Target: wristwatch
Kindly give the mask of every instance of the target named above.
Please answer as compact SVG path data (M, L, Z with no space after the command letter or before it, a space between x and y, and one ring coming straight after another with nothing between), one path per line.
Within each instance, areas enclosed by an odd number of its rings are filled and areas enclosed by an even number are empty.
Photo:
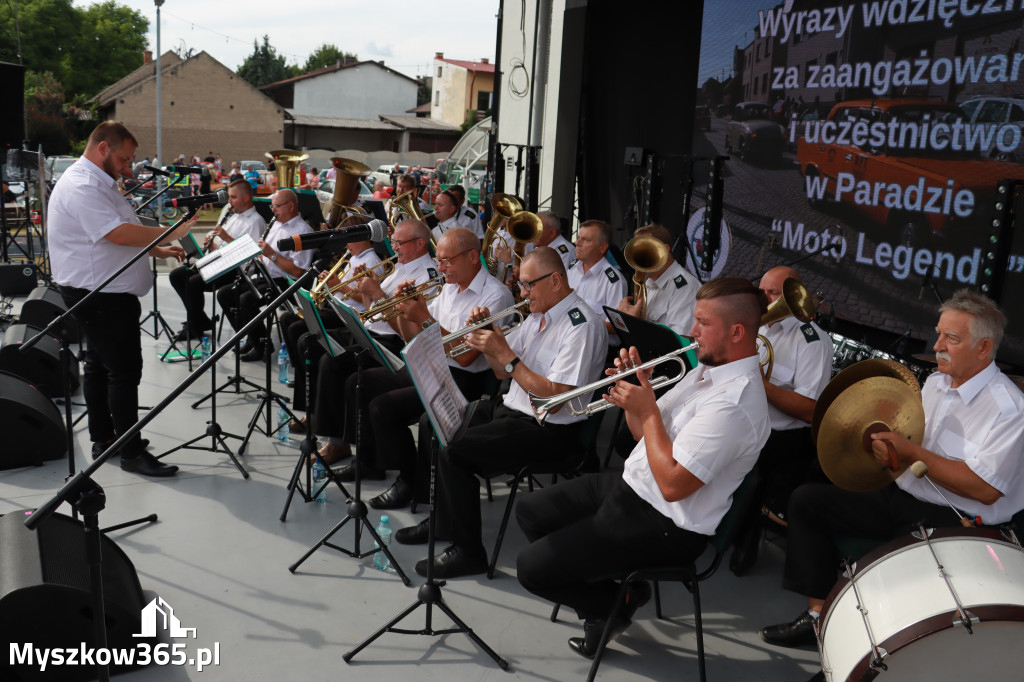
M275 252L270 256L270 260L271 262L275 263L277 262L279 258L279 254Z
M504 369L507 374L512 374L515 366L517 364L520 362L520 358L514 357L511 361L505 364Z
M431 317L426 320L422 322L422 329L426 329L437 322L436 321L433 317Z

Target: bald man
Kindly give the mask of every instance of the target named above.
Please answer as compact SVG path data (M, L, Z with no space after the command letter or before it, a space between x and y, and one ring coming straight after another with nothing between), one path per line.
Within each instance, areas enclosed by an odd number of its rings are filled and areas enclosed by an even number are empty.
M798 485L818 477L816 466L816 451L812 439L810 426L817 398L830 380L833 348L830 337L813 322L803 323L792 316L760 328L759 333L767 338L772 346L774 355L771 379L764 380L772 429L771 435L758 460L761 486L757 500L778 517L784 518L789 496ZM745 573L756 561L761 535L761 511L759 505L749 511L738 534L737 546L730 560L730 567L737 576ZM780 266L771 269L761 277L760 287L765 293L770 305L782 297L784 283L788 278L800 282L800 275L790 267Z
M650 372L639 375L639 385L618 380L603 397L624 410L629 428L638 442L622 470L578 477L524 496L515 514L530 543L517 558L517 578L526 589L542 598L574 608L584 623L584 636L571 638L568 643L573 652L590 659L595 655L607 616L619 592L619 583L606 577L641 568L681 564L696 559L730 507L732 496L754 464L769 432L768 410L755 347L757 329L765 304L763 294L742 277L712 280L699 289L691 334L699 345L699 364L657 401L649 382ZM612 638L628 627L636 609L650 598L649 585L640 581L631 585L617 621L610 626ZM620 351L617 368L642 362L635 347Z

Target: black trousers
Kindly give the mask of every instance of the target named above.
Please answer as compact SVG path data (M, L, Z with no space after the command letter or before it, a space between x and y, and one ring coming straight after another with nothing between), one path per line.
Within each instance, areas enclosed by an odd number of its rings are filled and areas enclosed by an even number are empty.
M253 292L251 287L244 281L237 279L232 285L220 287L216 295L221 307L236 332L257 316L265 292L270 288L268 283L261 277L252 281L259 294ZM251 333L249 337L264 340L270 337L265 323L261 331L258 327ZM275 285L282 290L288 287L287 279L281 278L274 278Z
M440 453L438 476L437 522L441 537L449 537L455 544L467 549L482 548L480 485L478 477L517 472L527 464L548 462L559 463L576 454L578 432L583 423L539 425L532 416L508 408L501 404L494 409L493 418L486 422L486 411L478 410L463 436Z
M141 306L139 296L127 293L104 293L100 292L73 314L82 326L87 346L83 374L83 395L87 406L90 440L94 442L106 442L124 433L137 422L138 402L138 387L141 381L143 365L140 328ZM61 292L66 304L71 307L88 294L87 290L62 286ZM139 436L135 437L124 450L128 451L138 445Z
M637 495L623 480L620 472L605 472L575 478L525 495L516 510L517 522L531 543L517 557L517 576L524 588L539 597L574 608L580 618L605 618L613 605L619 587L613 577L635 569L684 564L698 558L706 546L707 537L680 528Z
M307 324L295 314L283 311L278 318L284 334L284 340L294 371L293 410L308 411L306 396L308 383L308 392L311 398L316 396L316 388L317 368L320 360L327 352L314 334L309 332ZM335 313L329 309L320 311L321 317L329 334L344 347L352 343L349 333ZM305 360L308 351L310 366L314 370L307 373Z
M878 538L879 544L914 530L919 522L929 527L959 525L959 519L950 508L920 501L893 484L880 490L864 493L849 492L830 484L810 484L799 487L789 500L789 521L783 587L811 598L825 599L836 581L840 556L831 539L839 533L861 537Z
M213 323L205 309L205 301L204 292L216 290L216 286L212 283L206 283L196 270L187 266L180 266L169 272L169 281L183 303L185 308L190 330L196 334L213 329Z

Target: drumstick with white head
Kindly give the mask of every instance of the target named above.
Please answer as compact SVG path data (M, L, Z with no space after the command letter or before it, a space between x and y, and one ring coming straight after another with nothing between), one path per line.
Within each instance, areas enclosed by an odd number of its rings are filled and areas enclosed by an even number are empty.
M910 470L916 478L924 478L957 515L960 519L962 527L972 527L975 525L972 520L963 515L946 497L940 489L927 475L928 468L925 462L919 460L910 465ZM978 521L980 524L980 517Z

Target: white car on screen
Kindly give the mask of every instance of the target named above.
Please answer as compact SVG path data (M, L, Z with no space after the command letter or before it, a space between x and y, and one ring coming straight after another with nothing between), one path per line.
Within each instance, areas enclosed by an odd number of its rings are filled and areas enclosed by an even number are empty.
M992 158L1024 163L1024 99L997 97L982 97L968 100L959 105L970 123L992 128L992 140L982 139L986 141L981 148L983 154Z

